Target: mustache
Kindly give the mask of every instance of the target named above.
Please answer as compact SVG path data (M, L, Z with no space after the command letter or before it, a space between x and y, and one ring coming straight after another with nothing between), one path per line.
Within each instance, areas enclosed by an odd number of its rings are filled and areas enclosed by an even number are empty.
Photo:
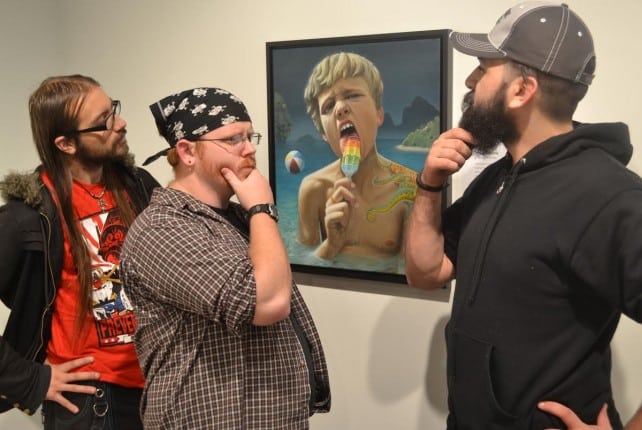
M474 91L470 90L472 91L467 92L462 99L461 105L461 109L462 113L465 112L472 106L473 102L474 95Z

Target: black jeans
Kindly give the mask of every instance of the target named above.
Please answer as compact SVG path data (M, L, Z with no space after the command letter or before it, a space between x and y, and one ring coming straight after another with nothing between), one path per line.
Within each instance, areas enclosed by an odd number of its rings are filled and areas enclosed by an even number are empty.
M66 392L62 394L79 408L79 412L74 414L54 401L45 401L42 407L44 430L142 430L143 428L139 413L139 406L142 393L142 389L124 387L104 382L82 382L83 384L96 386L97 390L94 395Z

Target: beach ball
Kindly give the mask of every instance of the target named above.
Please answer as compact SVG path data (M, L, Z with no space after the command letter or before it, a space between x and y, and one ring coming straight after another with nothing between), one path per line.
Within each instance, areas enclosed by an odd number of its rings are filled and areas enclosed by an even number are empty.
M304 162L303 155L297 150L292 150L286 154L285 159L285 166L289 173L293 174L297 174L304 170Z

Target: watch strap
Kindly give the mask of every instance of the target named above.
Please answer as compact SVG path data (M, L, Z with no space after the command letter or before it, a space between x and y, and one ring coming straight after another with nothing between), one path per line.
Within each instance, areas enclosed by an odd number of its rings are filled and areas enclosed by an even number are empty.
M263 204L258 204L253 206L248 209L248 220L254 215L260 213L265 213L278 222L278 211L275 205L270 203Z

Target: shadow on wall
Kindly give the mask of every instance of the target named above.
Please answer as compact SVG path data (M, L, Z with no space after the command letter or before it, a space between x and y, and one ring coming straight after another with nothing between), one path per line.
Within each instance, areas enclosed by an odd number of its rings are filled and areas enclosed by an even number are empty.
M447 394L447 380L446 371L447 357L445 341L445 328L450 318L449 314L441 317L434 326L428 353L428 359L425 377L425 387L427 395L427 400L430 405L437 410L446 414L448 413Z
M420 414L434 417L435 413L445 416L447 411L446 366L446 355L444 337L444 329L449 317L436 312L431 315L426 312L426 307L419 302L411 305L400 301L392 301L378 320L371 343L370 362L368 368L368 379L371 392L375 398L385 404L394 403L418 390L426 392L427 404L420 407ZM422 371L425 367L427 371L422 379ZM448 312L447 303L443 311ZM427 357L427 363L421 363ZM426 355L427 344L429 349Z
M626 376L622 370L619 358L618 351L612 347L611 350L612 355L611 359L612 363L611 374L611 379L614 401L623 423L626 423L628 419L632 414L634 412L629 412L628 407L621 401L625 397L627 381Z
M615 337L611 343L611 351L612 357L611 380L614 400L622 421L626 423L635 413L641 404L640 395L639 372L635 371L634 375L629 363L639 363L639 359L640 351L635 349L628 339L632 339L639 331L640 325L636 322L628 317L623 315L620 320ZM624 371L629 367L629 372Z

